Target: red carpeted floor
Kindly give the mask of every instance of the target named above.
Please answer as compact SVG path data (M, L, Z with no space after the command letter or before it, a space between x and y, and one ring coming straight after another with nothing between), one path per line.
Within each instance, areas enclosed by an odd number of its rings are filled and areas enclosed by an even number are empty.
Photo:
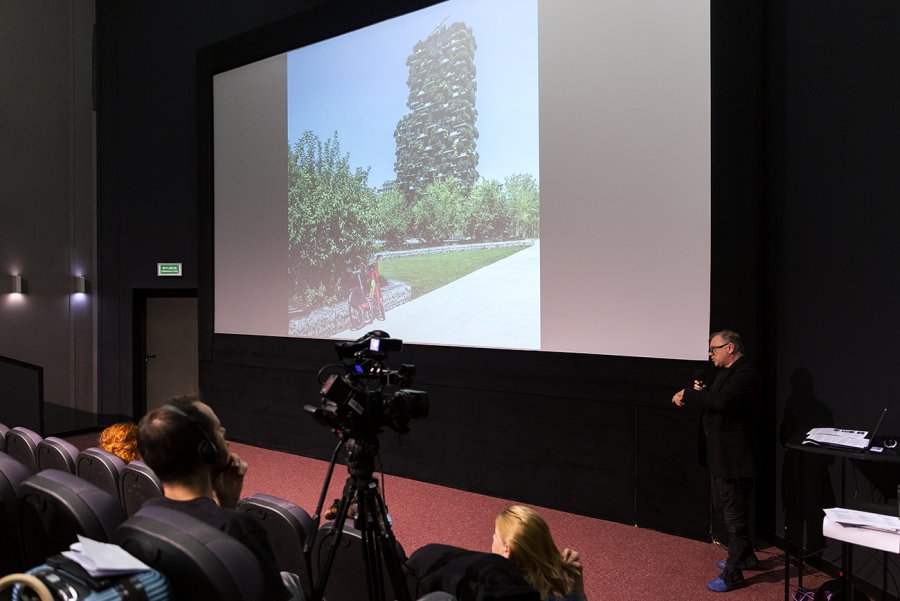
M695 541L640 528L536 507L548 522L558 546L574 548L581 553L585 567L586 596L592 601L645 600L690 601L701 599L758 600L776 600L784 598L783 553L777 548L765 547L756 552L762 561L761 570L744 572L749 586L726 594L706 591L705 583L718 575L714 563L726 556L724 549L712 544ZM436 542L485 551L490 551L495 516L513 501L485 496L387 475L383 492L394 526L395 535L408 553L427 543ZM232 442L231 449L247 461L250 467L244 482L244 496L262 491L292 501L313 514L326 472L328 463ZM347 473L345 467L337 465L327 498L327 503L340 496ZM820 574L804 576L804 586L819 584L826 578Z
M707 599L748 600L780 600L784 594L784 576L783 553L777 548L765 545L756 552L762 563L759 570L745 572L748 586L726 594L709 592L704 585L719 573L714 564L726 556L725 550L718 546L635 527L543 508L534 507L544 516L559 548L570 547L580 552L585 566L585 588L589 601L620 601L647 600L690 601ZM514 501L486 496L386 475L382 492L392 518L394 534L409 554L426 543L435 542L484 551L490 551L495 516ZM327 462L230 442L231 450L239 454L250 466L245 478L243 496L261 492L288 499L313 514L326 473ZM345 466L337 465L326 500L326 506L340 496L347 474ZM69 439L80 449L96 445L96 433ZM827 579L820 573L804 575L804 586L816 586ZM796 586L796 572L792 570L792 585Z

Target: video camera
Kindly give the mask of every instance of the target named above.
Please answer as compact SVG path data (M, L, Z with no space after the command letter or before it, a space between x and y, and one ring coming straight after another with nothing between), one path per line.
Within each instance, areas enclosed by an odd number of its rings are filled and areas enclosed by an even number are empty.
M399 433L409 433L409 420L427 417L429 409L428 394L423 391L404 388L413 384L415 377L415 366L403 363L398 370L389 369L386 365L387 353L402 350L402 340L391 338L385 331L375 330L352 342L342 342L335 345L345 373L328 375L320 390L321 402L319 406L305 405L304 410L312 414L317 421L352 438L361 438L375 436L386 427Z

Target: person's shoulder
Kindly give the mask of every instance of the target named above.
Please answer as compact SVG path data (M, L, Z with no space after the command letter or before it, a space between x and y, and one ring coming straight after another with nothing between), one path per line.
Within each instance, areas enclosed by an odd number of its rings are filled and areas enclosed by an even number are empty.
M235 509L219 508L220 515L225 527L226 532L233 534L240 532L244 533L256 531L266 531L260 520L247 512Z
M146 500L142 506L158 506L189 513L197 509L202 508L206 505L204 498L199 497L194 499L184 500L177 500L165 496L161 496Z
M170 501L167 497L163 496L151 498L143 502L142 506L167 506L169 501Z
M187 500L176 500L165 497L158 497L144 503L144 506L151 505L156 505L184 513L215 527L219 529L226 518L225 511L216 504L213 500L208 497L199 497Z
M732 367L733 373L739 372L745 374L752 374L758 377L758 372L756 368L745 356L741 356L734 364Z
M760 374L753 364L748 361L745 357L741 357L738 362L734 364L730 370L732 374L729 381L736 387L742 390L747 394L757 396L761 393L762 380Z

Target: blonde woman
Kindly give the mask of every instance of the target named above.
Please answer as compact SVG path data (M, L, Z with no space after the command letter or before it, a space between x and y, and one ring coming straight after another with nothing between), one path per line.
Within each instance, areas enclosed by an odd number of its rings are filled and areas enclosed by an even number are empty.
M538 591L543 601L586 601L583 583L583 571L579 553L567 548L561 554L554 542L546 522L533 510L527 507L513 505L496 517L492 548L492 552L508 558L527 582Z

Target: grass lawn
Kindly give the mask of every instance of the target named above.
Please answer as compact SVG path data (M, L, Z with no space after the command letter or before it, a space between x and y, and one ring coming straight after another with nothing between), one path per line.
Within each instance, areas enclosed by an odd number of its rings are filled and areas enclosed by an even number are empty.
M385 277L402 281L410 284L412 288L412 298L418 297L447 284L476 270L520 251L527 247L510 247L490 248L382 259L379 264L379 272Z

